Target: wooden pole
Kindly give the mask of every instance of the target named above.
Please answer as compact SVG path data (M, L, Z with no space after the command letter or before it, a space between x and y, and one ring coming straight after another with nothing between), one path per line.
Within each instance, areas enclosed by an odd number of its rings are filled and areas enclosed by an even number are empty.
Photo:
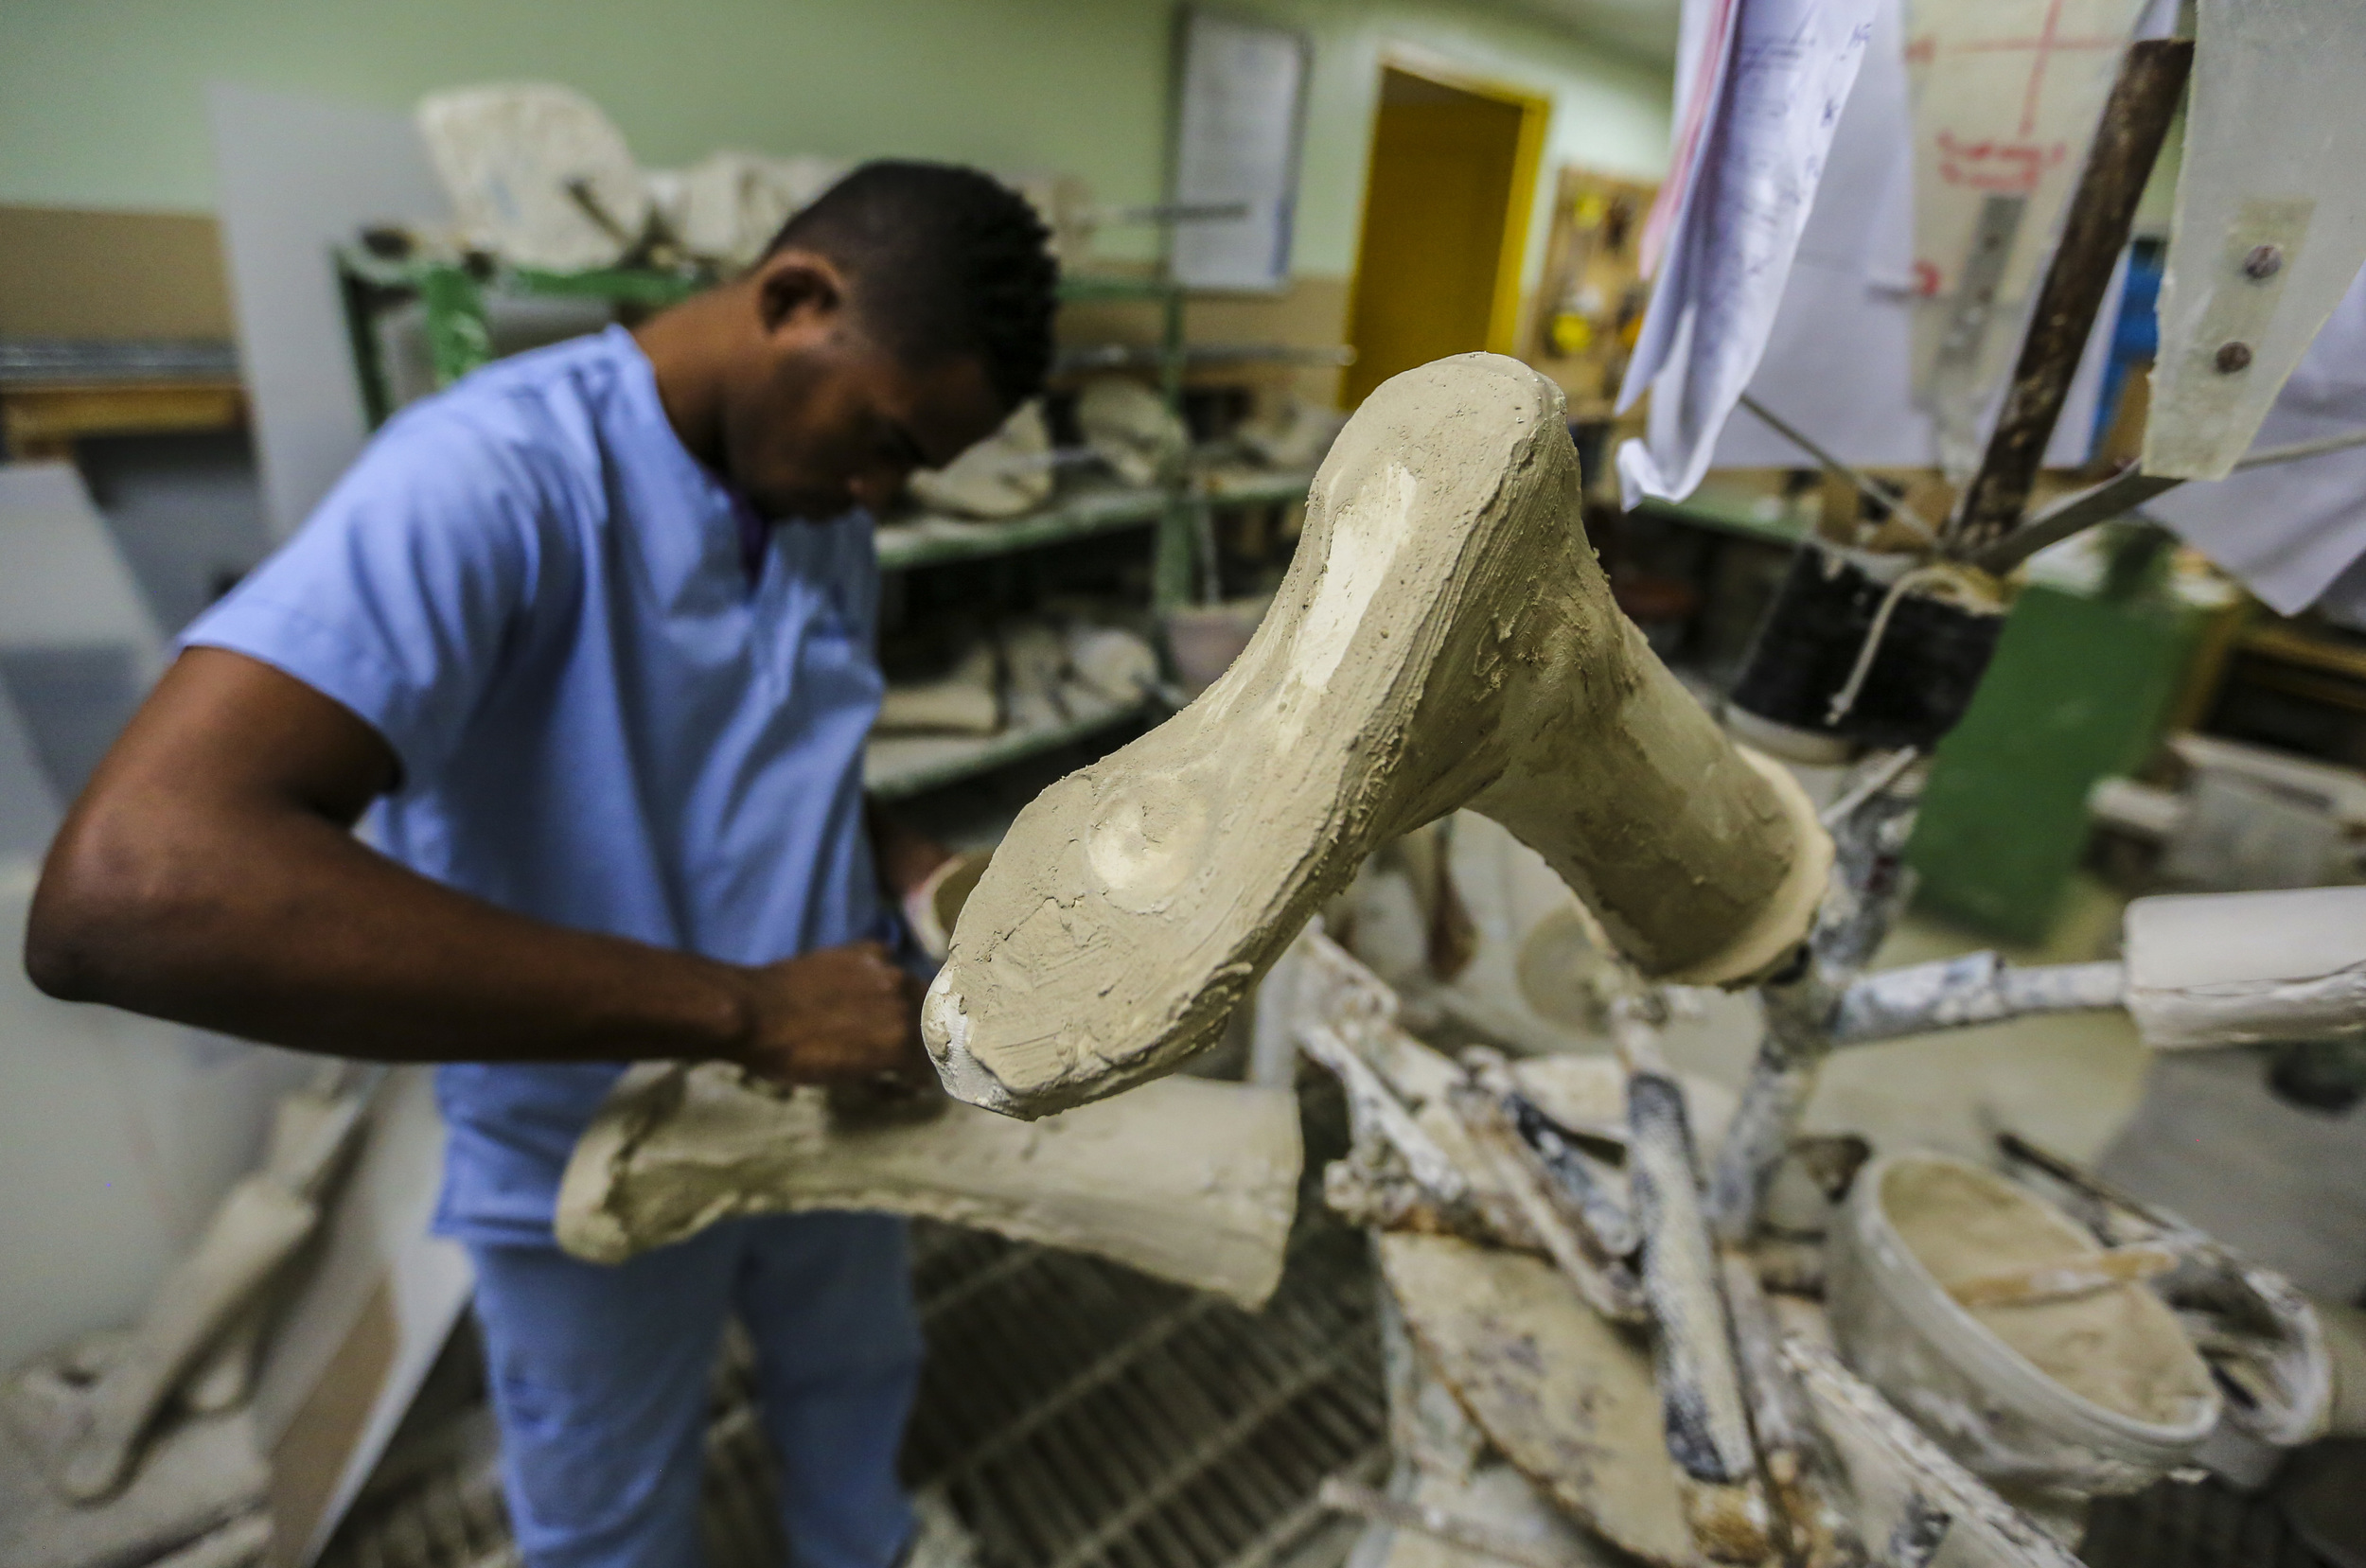
M2134 44L2125 57L2068 212L2065 233L2046 275L1997 426L1979 469L1951 521L1946 543L1958 555L1980 552L2018 526L2071 383L2188 76L2194 48L2191 40L2151 40Z

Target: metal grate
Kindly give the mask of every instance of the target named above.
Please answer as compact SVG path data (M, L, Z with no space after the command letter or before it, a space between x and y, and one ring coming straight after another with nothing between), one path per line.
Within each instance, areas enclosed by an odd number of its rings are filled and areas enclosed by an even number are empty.
M985 1568L1250 1568L1279 1560L1326 1521L1312 1500L1322 1477L1333 1473L1376 1474L1385 1465L1385 1413L1369 1277L1358 1235L1318 1221L1302 1228L1278 1297L1258 1315L1085 1257L991 1242L1003 1255L983 1265L993 1283L932 1303L930 1359L907 1455L915 1481L941 1488L977 1533Z
M2132 1495L2098 1499L2092 1505L2079 1555L2092 1568L2331 1568L2290 1526L2273 1493L2245 1493L2213 1477L2195 1481L2167 1480Z
M1351 1537L1314 1499L1325 1475L1377 1479L1386 1470L1386 1416L1373 1282L1362 1234L1333 1222L1310 1190L1277 1296L1258 1314L1098 1260L929 1224L914 1225L914 1279L930 1351L905 1452L908 1479L943 1494L976 1534L980 1568L1317 1568L1339 1560ZM323 1559L324 1568L516 1568L501 1498L492 1425L479 1400L468 1400L397 1444ZM771 1461L752 1407L752 1365L744 1337L733 1333L717 1374L703 1506L703 1529L714 1568L771 1568L784 1557L773 1504ZM1334 1089L1310 1084L1310 1187L1328 1145L1345 1140Z
M235 380L238 375L238 363L234 344L209 340L160 340L141 341L0 338L0 386L15 387L171 380Z

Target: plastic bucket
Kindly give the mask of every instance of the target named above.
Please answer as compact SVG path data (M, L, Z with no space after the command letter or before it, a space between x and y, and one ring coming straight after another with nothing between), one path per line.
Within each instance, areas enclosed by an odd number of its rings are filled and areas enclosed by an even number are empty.
M1951 1280L2027 1263L2054 1262L2102 1250L2087 1229L2033 1193L1978 1166L1933 1154L1879 1159L1859 1174L1831 1235L1827 1292L1833 1335L1846 1362L1968 1468L1997 1482L2083 1495L2136 1491L2189 1459L2217 1420L2221 1404L2208 1370L2165 1304L2142 1284L2121 1284L2069 1301L1969 1310L1953 1299L1916 1245L1933 1255ZM2044 1356L2061 1375L2048 1372L2023 1347Z

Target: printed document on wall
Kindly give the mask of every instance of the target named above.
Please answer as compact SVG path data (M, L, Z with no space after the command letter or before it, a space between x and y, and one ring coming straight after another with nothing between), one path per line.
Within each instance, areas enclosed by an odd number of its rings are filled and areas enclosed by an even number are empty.
M1939 462L1938 435L1932 414L1916 403L1910 377L1916 301L1907 291L1913 246L1912 135L1900 0L1880 0L1875 9L1873 35L1827 154L1826 167L1763 354L1748 389L1752 396L1845 462L1867 467L1924 467ZM2092 334L2044 461L2052 467L2086 462L2110 329L2105 325ZM1717 439L1710 467L1799 467L1811 461L1803 450L1755 416L1746 405L1736 410ZM1984 447L2003 388L1986 394L1973 436ZM1999 337L2018 343L2022 322L2018 315L1994 326ZM2117 274L2098 322L2118 318Z
M1994 290L1998 301L2028 299L2053 247L2062 210L2075 188L2106 98L2142 8L2141 0L1909 0L1906 57L1914 102L1916 242L1913 267L1915 291L1927 297L1952 297L1958 288L1984 202L1990 195L2017 196L2026 202Z

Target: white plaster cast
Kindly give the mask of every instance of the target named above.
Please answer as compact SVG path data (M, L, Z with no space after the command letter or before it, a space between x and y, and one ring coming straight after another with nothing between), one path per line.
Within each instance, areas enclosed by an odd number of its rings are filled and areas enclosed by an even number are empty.
M955 1096L1016 1116L1039 1116L1157 1076L1213 1043L1256 978L1373 848L1467 802L1532 845L1599 918L1612 942L1649 976L1701 983L1745 984L1782 961L1805 934L1827 877L1830 845L1790 775L1733 746L1616 609L1579 522L1580 476L1559 389L1516 361L1468 354L1396 377L1368 399L1338 438L1315 483L1299 549L1275 603L1239 661L1192 705L1151 734L1050 787L1019 817L967 907L924 1011L924 1032Z
M1302 1160L1296 1097L1290 1091L1188 1078L1160 1083L1154 1091L1026 1125L954 1103L928 1119L837 1118L821 1091L768 1092L719 1063L690 1068L660 1064L638 1066L617 1086L575 1149L561 1185L556 1233L574 1255L609 1263L688 1236L725 1217L820 1209L884 1210L966 1224L1026 1241L1088 1252L1256 1307L1279 1282Z

